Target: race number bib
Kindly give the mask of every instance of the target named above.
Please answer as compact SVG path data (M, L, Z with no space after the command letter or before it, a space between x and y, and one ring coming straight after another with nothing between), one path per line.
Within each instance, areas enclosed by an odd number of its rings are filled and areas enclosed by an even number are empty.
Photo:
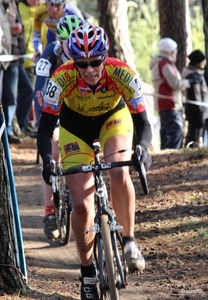
M135 93L134 94L134 98L136 98L140 97L142 93L141 88L141 87L138 76L136 74L129 83L129 86L133 89Z
M36 75L39 76L49 77L50 75L51 66L52 66L51 62L44 58L40 58L37 63L36 66Z
M54 105L58 105L59 101L59 97L62 91L62 87L61 89L54 81L50 80L47 86L46 92L45 94L44 101L45 101L49 104Z

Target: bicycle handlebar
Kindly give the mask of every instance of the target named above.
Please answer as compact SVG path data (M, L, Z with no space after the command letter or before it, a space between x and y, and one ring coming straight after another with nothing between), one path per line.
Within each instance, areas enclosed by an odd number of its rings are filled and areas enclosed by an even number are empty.
M141 146L137 146L133 154L136 155L136 161L134 156L134 160L113 162L93 164L91 165L86 165L78 167L73 167L65 170L61 170L61 174L59 175L63 176L75 174L80 173L87 173L95 171L99 171L108 170L116 167L125 166L134 166L135 170L138 171L141 185L144 193L145 195L149 195L149 191L145 168L143 164L140 160L141 156L141 150L142 152Z
M106 170L121 166L129 166L133 165L133 162L131 161L121 161L119 162L115 162L101 163L93 165L87 165L78 167L74 167L64 170L62 170L61 174L62 176L79 173L84 173L93 172L94 169L95 171L102 170Z

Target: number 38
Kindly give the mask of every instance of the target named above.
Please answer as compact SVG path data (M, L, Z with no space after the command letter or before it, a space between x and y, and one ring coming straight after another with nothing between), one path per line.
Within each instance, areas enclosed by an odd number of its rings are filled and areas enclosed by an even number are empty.
M49 81L48 86L47 84L46 95L49 96L51 98L53 98L54 97L57 90L57 86L52 83L52 81Z

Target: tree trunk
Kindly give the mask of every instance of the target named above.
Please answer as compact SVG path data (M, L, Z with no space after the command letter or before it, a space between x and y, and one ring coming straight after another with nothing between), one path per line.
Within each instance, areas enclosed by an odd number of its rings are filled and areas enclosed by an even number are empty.
M0 295L4 293L9 294L13 294L21 292L20 294L24 294L28 288L25 280L21 272L17 267L15 244L14 232L12 214L10 203L10 197L9 193L7 173L5 167L4 152L2 143L0 141Z
M187 51L187 41L186 18L186 0L158 0L159 19L160 25L160 34L161 38L169 37L176 41L178 45L178 53L177 60L176 64L180 72L181 72L186 63Z
M206 0L202 0L202 8L203 12L204 26L205 43L205 50L206 60L208 63L208 1Z
M133 49L130 42L129 32L128 28L129 28L128 22L127 11L127 4L126 0L98 0L98 10L99 24L103 27L107 34L109 38L110 44L110 48L108 52L109 56L118 58L126 62L135 70L136 70L135 62L134 58Z

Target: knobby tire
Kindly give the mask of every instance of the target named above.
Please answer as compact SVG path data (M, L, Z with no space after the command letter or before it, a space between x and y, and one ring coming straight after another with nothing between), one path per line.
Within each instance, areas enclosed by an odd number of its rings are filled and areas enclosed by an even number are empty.
M65 217L61 217L59 231L60 229L60 242L63 246L67 244L70 239L71 235L71 218L72 214L69 212L69 208L65 208Z
M107 273L109 288L110 299L114 300L118 300L120 299L118 289L116 288L115 279L115 271L113 257L113 253L111 241L110 229L108 223L108 216L106 215L101 215L100 218L101 226L101 230L104 248L104 253L105 257L104 257L106 265Z
M61 245L66 245L70 239L72 230L72 209L69 205L73 203L71 196L71 194L67 187L65 183L65 179L62 177L59 183L59 190L56 191L54 195L55 211L57 222L57 226L59 230L60 235L59 236L59 240Z

